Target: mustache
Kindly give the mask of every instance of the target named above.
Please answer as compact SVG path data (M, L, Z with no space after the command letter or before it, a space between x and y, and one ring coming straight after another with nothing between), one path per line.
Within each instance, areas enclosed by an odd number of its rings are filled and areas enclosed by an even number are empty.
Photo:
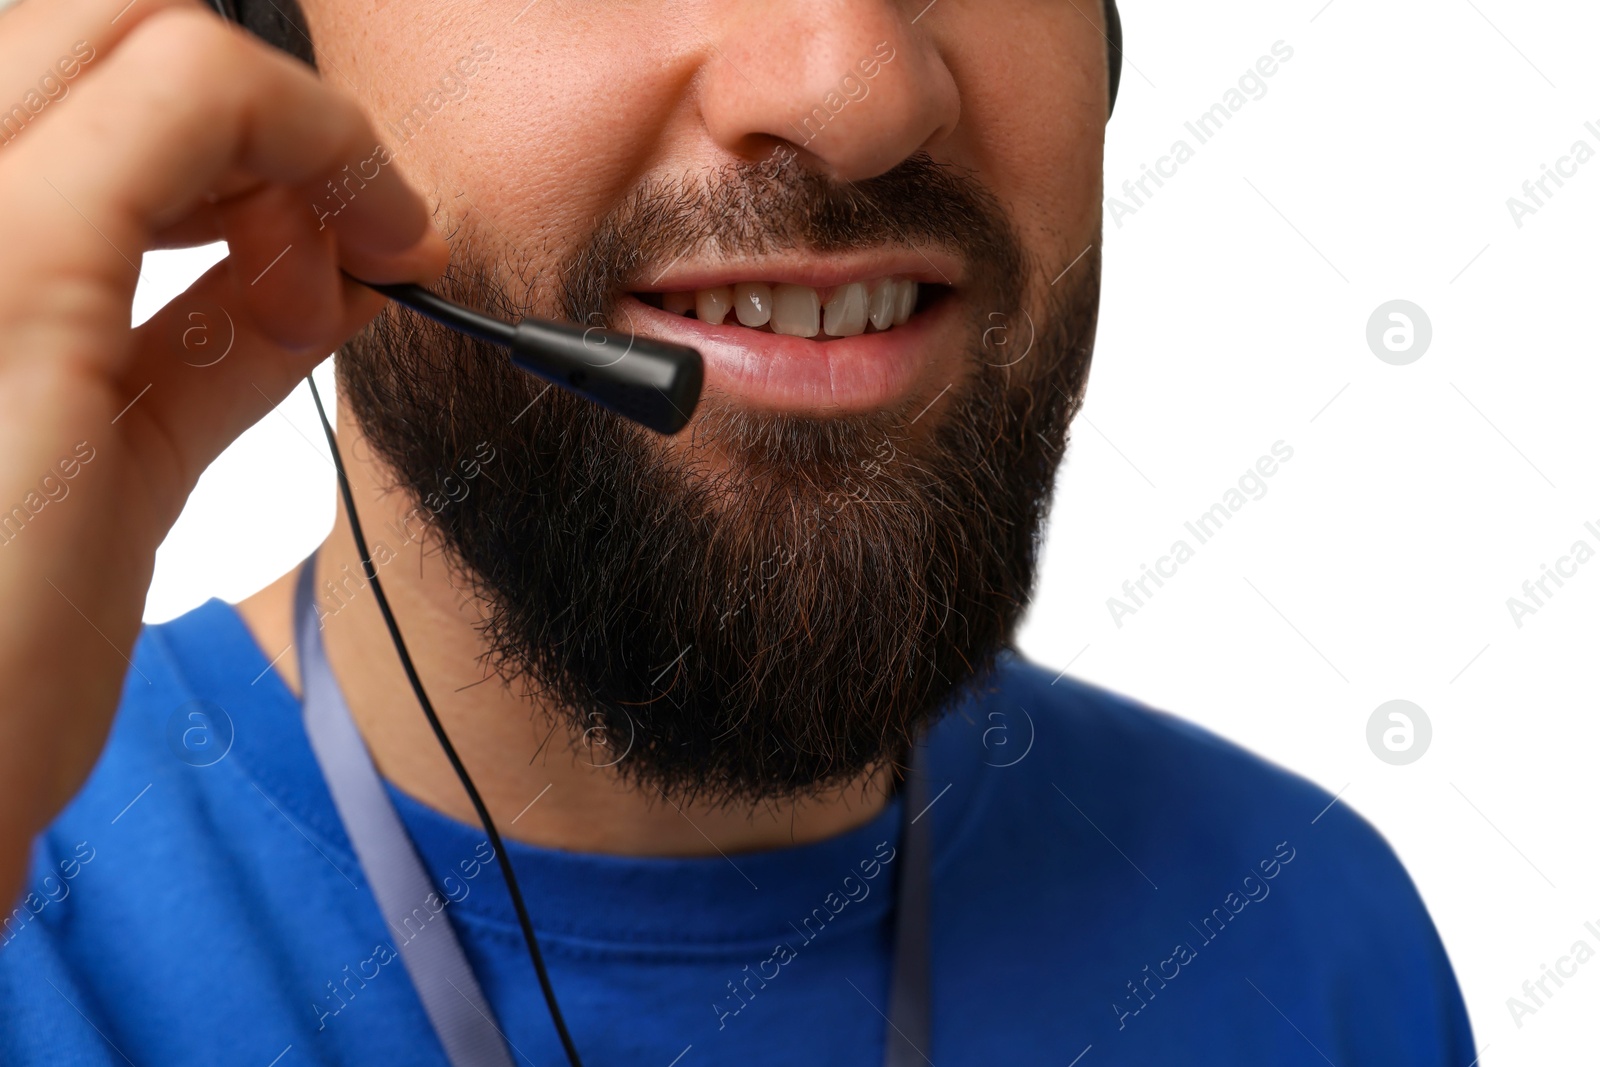
M764 161L733 161L702 174L643 181L597 224L589 240L560 264L558 291L560 313L573 323L614 326L615 306L628 282L653 265L667 266L687 254L707 251L754 256L794 250L839 253L893 246L941 248L966 260L970 286L994 298L1014 297L1026 266L1022 242L997 199L982 183L963 170L919 152L882 175L856 182L841 182L804 165L793 150L779 151Z

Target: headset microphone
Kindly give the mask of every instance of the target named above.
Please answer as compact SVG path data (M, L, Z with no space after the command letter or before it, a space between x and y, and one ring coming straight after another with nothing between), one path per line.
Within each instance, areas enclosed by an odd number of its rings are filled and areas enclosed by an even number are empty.
M693 348L604 329L526 318L513 324L461 307L416 284L376 284L353 279L452 329L508 349L516 366L587 398L639 424L666 435L675 433L686 425L698 401L704 380L701 355Z

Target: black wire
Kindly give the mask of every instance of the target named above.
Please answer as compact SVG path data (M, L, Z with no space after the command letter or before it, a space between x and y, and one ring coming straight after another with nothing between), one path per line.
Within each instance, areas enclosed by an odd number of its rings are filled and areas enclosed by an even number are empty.
M359 551L363 570L374 591L376 600L404 669L421 707L441 747L447 756L470 799L495 851L501 872L507 884L523 936L551 1018L571 1067L583 1067L557 1002L517 880L497 829L476 787L436 714L414 666L380 582L357 516L353 494L333 431L314 381L308 375L307 380L331 450L341 493Z
M512 324L460 306L443 298L422 286L410 283L372 283L357 279L346 273L347 277L447 327L499 346L510 347L515 343L516 327Z

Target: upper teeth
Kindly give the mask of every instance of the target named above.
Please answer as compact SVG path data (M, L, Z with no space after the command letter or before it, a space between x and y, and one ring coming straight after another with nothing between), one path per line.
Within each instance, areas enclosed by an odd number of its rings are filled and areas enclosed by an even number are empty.
M671 314L687 315L692 310L700 320L721 326L731 310L741 325L793 336L814 337L820 333L834 337L851 336L904 324L910 318L918 299L918 282L906 279L884 278L868 283L854 282L823 290L801 285L750 282L662 294L662 307Z

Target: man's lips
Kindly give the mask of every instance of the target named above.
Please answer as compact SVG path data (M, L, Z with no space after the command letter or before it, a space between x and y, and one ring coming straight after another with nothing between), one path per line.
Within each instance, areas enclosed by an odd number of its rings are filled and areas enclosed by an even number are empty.
M856 253L718 258L712 263L684 257L659 270L643 270L619 305L624 323L641 334L698 348L705 360L707 387L761 409L812 414L841 414L879 409L907 398L934 365L944 363L959 341L953 308L963 265L946 253L887 249Z
M913 313L905 323L883 331L844 337L808 338L771 333L739 325L733 317L720 326L655 307L630 294L622 298L617 308L623 325L639 334L696 348L704 358L707 388L736 398L748 407L805 414L845 414L885 408L911 396L932 367L945 362L959 341L956 293L946 290Z

